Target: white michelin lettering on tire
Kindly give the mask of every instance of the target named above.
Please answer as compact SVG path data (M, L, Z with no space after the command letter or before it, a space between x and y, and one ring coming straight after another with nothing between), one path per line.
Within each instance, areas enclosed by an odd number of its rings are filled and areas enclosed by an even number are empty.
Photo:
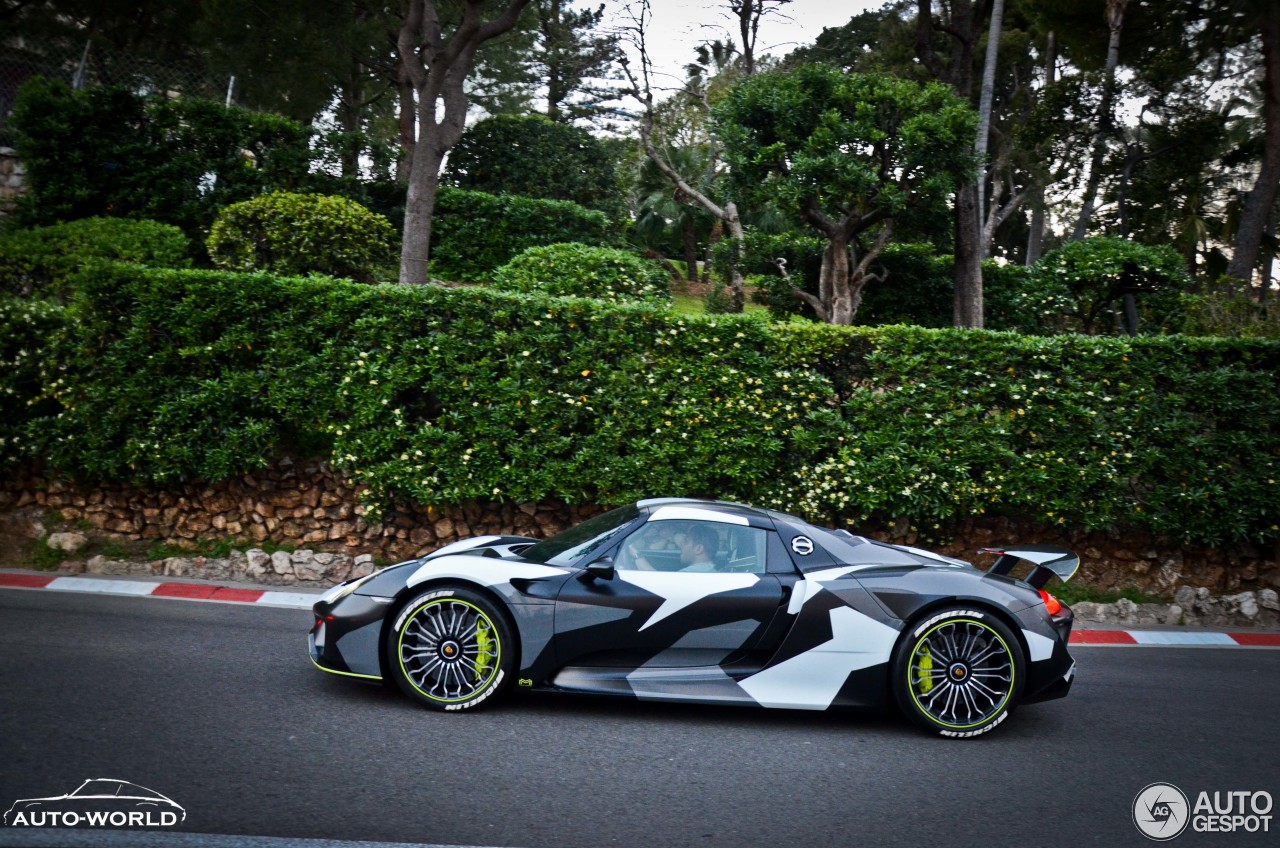
M913 638L919 638L931 627L938 622L946 619L958 617L970 617L978 619L985 619L985 614L975 610L954 610L938 615L926 621L917 628L913 633Z
M979 729L971 731L954 731L939 729L940 735L952 738L971 738L988 732L997 726L1005 720L1010 713L1006 709L1000 716L989 724Z
M472 700L457 704L451 704L444 707L448 711L458 711L468 709L478 705L495 692L499 686L504 676L505 672L499 671L495 678L486 689Z
M417 603L406 605L395 622L393 627L393 631L399 633L410 616L420 610L427 601L442 597L451 597L456 593L452 590L442 590L419 598Z

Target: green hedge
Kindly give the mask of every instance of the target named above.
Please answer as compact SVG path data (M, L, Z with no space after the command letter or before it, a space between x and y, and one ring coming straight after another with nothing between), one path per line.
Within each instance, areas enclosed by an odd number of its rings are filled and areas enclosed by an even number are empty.
M619 503L641 496L696 495L737 498L830 519L907 518L923 524L984 512L1084 528L1138 527L1200 543L1280 540L1275 507L1280 476L1280 343L1155 336L1134 340L895 327L853 329L801 324L775 325L741 316L691 320L651 306L437 287L361 286L338 281L103 265L83 271L73 283L80 299L64 313L6 313L4 355L23 347L22 367L0 369L0 418L12 427L8 458L43 457L50 467L82 477L160 482L224 478L264 466L281 453L328 456L368 487L371 503L439 504L494 499Z
M436 278L459 281L484 282L497 269L528 248L570 242L601 246L615 245L616 234L608 219L602 212L589 210L568 201L545 200L509 195L495 195L442 186L439 190L433 223L431 258L431 273Z
M189 241L178 228L153 221L110 218L87 218L67 223L10 232L0 236L0 291L21 295L44 294L61 297L64 293L66 278L77 269L85 258L96 257L163 267L179 268L188 266Z

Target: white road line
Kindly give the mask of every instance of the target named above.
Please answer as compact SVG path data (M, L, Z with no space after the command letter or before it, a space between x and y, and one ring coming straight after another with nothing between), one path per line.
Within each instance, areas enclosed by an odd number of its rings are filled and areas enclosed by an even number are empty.
M0 847L5 848L483 848L479 846L444 845L433 843L378 842L191 833L187 832L161 831L52 828L18 828L0 827Z
M1225 633L1209 632L1200 632L1145 631L1133 630L1127 632L1138 644L1155 645L1223 645L1235 647L1239 647L1238 643Z
M75 577L59 577L50 582L45 588L50 590L131 595L149 595L161 584L154 582L149 582L118 580L110 580Z
M311 608L318 600L319 595L289 592L265 591L261 597L255 602L259 605L269 605L300 608Z

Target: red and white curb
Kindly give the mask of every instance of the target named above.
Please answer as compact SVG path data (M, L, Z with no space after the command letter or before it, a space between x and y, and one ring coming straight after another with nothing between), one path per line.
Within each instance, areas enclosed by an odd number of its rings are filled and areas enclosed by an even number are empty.
M42 589L71 592L81 592L116 595L163 597L176 599L255 604L268 606L310 609L318 599L320 594L237 588L197 583L138 581L50 575L0 573L0 588Z
M256 604L266 606L311 609L321 593L291 592L238 588L199 583L142 581L121 579L107 579L27 573L0 573L0 588L38 589L118 595L160 597L187 600ZM1070 646L1217 647L1280 648L1280 632L1212 632L1193 630L1077 629L1071 633Z
M1191 630L1123 630L1077 629L1071 633L1070 642L1071 646L1142 646L1149 647L1188 646L1269 648L1280 648L1280 633L1268 632L1211 632Z

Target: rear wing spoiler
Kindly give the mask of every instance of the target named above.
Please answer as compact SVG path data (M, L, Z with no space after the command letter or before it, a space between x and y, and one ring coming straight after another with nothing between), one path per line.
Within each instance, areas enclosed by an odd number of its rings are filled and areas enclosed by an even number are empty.
M1024 560L1035 566L1024 581L1036 589L1041 589L1051 578L1056 577L1065 582L1071 579L1079 568L1080 560L1072 551L1061 547L1045 545L1027 545L1006 549L986 548L980 549L979 553L993 554L999 557L986 573L1000 575L1008 575L1019 560Z

